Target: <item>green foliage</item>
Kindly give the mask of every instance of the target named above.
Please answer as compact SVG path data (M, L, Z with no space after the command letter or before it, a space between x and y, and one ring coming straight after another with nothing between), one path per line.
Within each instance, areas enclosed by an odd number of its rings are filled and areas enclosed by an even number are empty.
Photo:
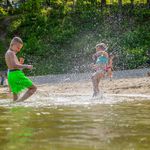
M43 56L44 52L43 54L43 46L42 42L38 39L37 38L34 34L31 35L30 36L24 44L25 50L24 49L25 53L32 55L38 55Z
M38 12L41 7L42 0L29 0L27 1L20 6L20 11L28 12L33 13Z
M147 59L146 58L145 54L145 50L141 48L142 49L138 48L135 48L137 49L128 49L127 52L128 54L126 58L126 63L129 65L127 67L130 69L138 68L138 67L143 65L143 63L145 63Z
M150 28L148 24L146 25L145 23L145 25L137 27L135 30L131 31L125 33L124 38L124 45L125 43L126 47L131 48L142 47L146 49L148 49L150 47L150 43L148 42L150 39Z
M133 14L139 23L146 22L149 20L150 20L150 11L147 9L135 9L133 12Z
M5 9L4 8L0 7L0 16L5 16L9 14L5 11Z
M14 20L9 27L8 31L9 29L11 33L12 31L12 33L16 31L17 31L17 30L21 24L22 22L22 20L20 19L16 19L18 20Z
M0 57L1 61L0 64L0 68L1 70L5 70L6 68L5 60L4 57L6 49L5 48L2 41L0 41Z
M102 41L109 45L108 52L116 53L115 66L116 69L128 69L137 68L144 65L147 59L146 52L150 47L150 23L149 19L150 10L148 9L136 7L132 10L130 5L123 5L121 10L119 9L117 3L110 7L105 7L101 9L99 0L96 2L92 0L77 0L75 4L71 1L59 0L50 0L50 6L47 7L44 0L30 0L21 4L19 8L13 14L21 13L11 23L8 28L8 39L16 34L23 38L24 44L23 49L19 55L25 56L25 63L32 63L35 67L31 74L40 75L50 73L64 73L77 69L79 72L87 70L83 67L91 63L91 56L95 51L94 47L98 43Z

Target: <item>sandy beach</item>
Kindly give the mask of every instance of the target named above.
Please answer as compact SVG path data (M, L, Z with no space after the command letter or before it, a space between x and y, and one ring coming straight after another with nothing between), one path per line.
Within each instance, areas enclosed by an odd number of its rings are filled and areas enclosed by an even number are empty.
M134 78L116 79L110 81L106 79L101 81L100 86L100 91L101 89L104 93L111 94L149 94L150 92L150 81L149 83L150 78L148 77L141 77L139 78ZM69 83L58 84L52 85L47 85L39 86L39 90L46 91L54 94L58 94L75 95L82 95L91 94L92 96L92 84L90 80L86 81L84 81Z
M38 93L42 94L48 93L54 95L92 95L92 85L90 77L91 77L91 73L85 73L83 74L76 74L56 75L49 75L45 76L31 77L32 80L37 84L38 88L37 94ZM148 69L135 69L137 70L132 70L120 71L114 72L113 78L111 82L108 78L101 80L100 85L99 84L100 89L103 93L112 94L144 94L149 95L150 93L150 77L146 76ZM0 87L0 91L1 95L0 98L8 95L8 87Z

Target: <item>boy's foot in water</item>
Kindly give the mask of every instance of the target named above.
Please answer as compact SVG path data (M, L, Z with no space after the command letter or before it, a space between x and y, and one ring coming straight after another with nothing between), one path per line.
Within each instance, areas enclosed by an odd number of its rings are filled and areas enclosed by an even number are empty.
M99 95L99 92L94 92L92 97L95 97Z

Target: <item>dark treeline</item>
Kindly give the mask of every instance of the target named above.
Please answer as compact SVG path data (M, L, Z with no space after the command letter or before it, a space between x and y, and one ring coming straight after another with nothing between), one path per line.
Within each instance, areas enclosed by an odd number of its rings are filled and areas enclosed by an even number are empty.
M9 42L13 36L20 36L24 42L24 46L22 52L18 55L25 57L25 63L32 63L36 69L32 71L32 74L41 75L39 74L76 72L84 72L89 70L89 64L92 62L91 57L92 53L95 51L94 47L99 42L104 42L109 45L108 53L115 53L114 68L117 69L129 69L145 67L148 59L147 52L150 48L150 0L140 1L131 0L129 1L117 0L119 1L111 0L110 1L104 0L0 0L0 45L1 69L5 69L4 53L9 46Z

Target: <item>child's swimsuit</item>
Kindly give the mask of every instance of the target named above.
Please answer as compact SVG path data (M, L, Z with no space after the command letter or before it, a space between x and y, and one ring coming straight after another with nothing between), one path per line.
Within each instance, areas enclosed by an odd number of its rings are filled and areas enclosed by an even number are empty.
M102 55L98 57L96 61L96 66L97 64L96 71L100 72L104 72L107 64L108 62L108 58L105 56Z
M108 58L102 55L98 57L96 61L96 64L107 64L108 62Z
M104 69L107 73L109 69L113 69L112 68L111 66L106 66Z

